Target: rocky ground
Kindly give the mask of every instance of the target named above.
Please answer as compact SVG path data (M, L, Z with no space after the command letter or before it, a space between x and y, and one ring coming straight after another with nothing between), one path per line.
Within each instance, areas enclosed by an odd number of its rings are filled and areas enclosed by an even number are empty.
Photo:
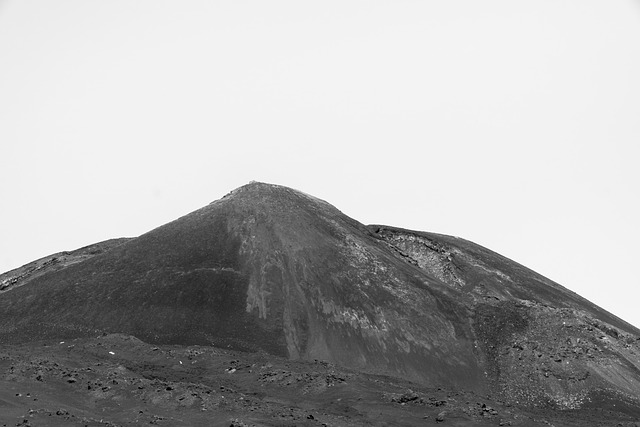
M546 410L528 411L495 398L439 388L430 388L389 377L346 370L324 362L297 362L261 353L246 353L211 347L153 346L128 335L112 334L94 338L52 342L44 341L3 347L0 351L0 426L123 426L138 425L193 426L359 426L371 425L530 426L640 425L632 415L605 410Z

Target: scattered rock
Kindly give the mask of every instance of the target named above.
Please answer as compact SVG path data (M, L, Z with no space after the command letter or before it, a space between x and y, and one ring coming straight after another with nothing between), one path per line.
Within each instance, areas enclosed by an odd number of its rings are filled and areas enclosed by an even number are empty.
M394 402L403 404L409 402L416 401L419 397L419 395L411 390L408 390L407 392L403 394L398 397L393 397L391 400Z

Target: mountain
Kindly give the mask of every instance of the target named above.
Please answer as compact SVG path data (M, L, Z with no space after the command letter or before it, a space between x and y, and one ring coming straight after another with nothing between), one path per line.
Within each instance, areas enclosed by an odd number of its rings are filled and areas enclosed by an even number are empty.
M15 345L40 340L94 337L103 333L128 334L155 345L203 345L305 361L322 361L358 371L404 379L427 386L446 387L495 396L507 404L530 408L609 408L640 417L640 331L571 291L490 250L460 238L381 225L364 226L326 202L290 188L262 183L251 183L198 210L136 238L109 241L74 252L49 257L0 276L0 344Z

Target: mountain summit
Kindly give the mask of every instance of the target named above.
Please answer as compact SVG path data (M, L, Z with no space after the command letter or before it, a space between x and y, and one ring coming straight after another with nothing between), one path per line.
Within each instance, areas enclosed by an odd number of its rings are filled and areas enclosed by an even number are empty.
M243 351L262 352L298 360L319 360L358 370L383 374L431 385L439 385L495 394L508 403L536 407L544 404L567 409L615 404L635 412L640 406L640 331L567 289L502 256L464 239L379 225L364 226L326 202L290 188L262 183L251 183L198 210L136 238L110 241L74 252L58 254L0 276L0 343L19 343L40 339L96 336L101 333L125 333L154 344L210 345Z

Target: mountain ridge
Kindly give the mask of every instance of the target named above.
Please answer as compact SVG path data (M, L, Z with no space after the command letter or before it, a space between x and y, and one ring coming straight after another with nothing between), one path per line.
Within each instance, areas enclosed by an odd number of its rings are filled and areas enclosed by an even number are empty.
M436 233L412 230L386 225L375 224L367 226L372 230L388 230L411 236L423 237L432 240L435 244L440 246L436 251L446 251L449 258L454 247L458 254L462 254L461 247L465 248L466 252L474 254L476 258L489 258L492 265L492 273L503 279L509 280L509 276L499 270L495 265L511 265L511 269L517 269L531 275L534 280L572 297L575 301L590 307L593 315L615 325L620 328L635 334L640 334L640 330L634 325L600 307L573 291L545 277L531 269L485 247L460 237ZM519 295L524 299L534 298L533 293ZM552 301L548 299L537 301L551 305ZM498 295L500 290L493 289ZM482 269L488 269L484 265ZM410 258L410 254L405 254ZM446 282L446 278L441 279Z

